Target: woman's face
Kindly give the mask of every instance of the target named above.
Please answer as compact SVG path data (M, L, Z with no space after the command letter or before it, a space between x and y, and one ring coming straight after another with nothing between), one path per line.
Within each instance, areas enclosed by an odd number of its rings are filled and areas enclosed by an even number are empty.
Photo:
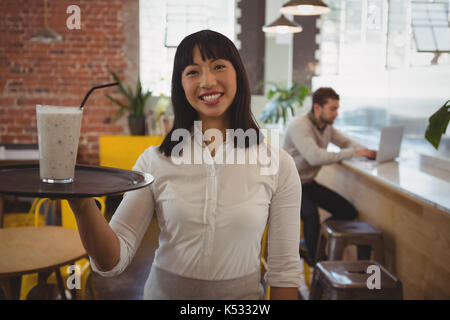
M187 99L190 104L198 113L199 119L203 121L215 120L219 120L227 121L226 112L232 103L235 97L237 89L237 82L235 69L230 61L223 59L210 60L203 61L198 46L195 46L193 52L193 64L186 67L182 73L182 85Z

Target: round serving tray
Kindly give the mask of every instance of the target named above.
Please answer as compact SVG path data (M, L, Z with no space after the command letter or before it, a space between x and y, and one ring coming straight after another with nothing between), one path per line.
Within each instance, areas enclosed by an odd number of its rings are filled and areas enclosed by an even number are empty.
M75 170L74 182L67 184L53 184L45 183L40 180L39 169L39 164L22 164L14 165L0 166L0 193L15 195L34 197L65 198L75 198L99 196L110 195L138 189L148 186L154 181L154 177L147 173L106 167L83 165L76 165Z

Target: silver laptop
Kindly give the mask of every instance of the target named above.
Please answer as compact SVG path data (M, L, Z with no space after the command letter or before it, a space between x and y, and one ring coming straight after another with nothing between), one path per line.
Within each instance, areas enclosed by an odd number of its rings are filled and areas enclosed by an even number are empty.
M376 158L375 161L378 163L392 161L399 155L400 151L403 134L403 130L404 130L403 126L387 126L382 128L380 140Z

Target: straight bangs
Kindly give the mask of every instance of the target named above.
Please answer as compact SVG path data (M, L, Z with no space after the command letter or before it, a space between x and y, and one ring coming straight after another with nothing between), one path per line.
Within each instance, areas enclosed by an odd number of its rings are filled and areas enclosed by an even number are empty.
M178 58L174 67L182 72L187 66L193 64L193 55L194 47L198 46L203 61L211 59L215 60L218 59L224 59L229 61L235 66L236 64L233 58L234 56L230 48L230 44L225 43L216 37L210 34L203 34L198 37L194 37L190 38L189 36L183 40L180 44L178 52L179 52ZM228 38L227 40L231 42Z

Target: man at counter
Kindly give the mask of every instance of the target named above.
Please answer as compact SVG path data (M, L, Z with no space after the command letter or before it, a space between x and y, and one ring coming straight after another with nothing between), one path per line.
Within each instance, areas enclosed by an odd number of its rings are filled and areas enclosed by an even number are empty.
M340 220L354 220L358 214L354 206L348 201L337 193L318 183L314 179L322 166L335 163L354 157L366 157L372 159L376 158L376 151L368 149L350 140L333 127L334 121L338 115L339 101L339 95L331 88L321 87L313 93L312 108L308 114L294 118L289 125L287 130L283 148L293 157L300 175L302 186L301 219L304 224L304 236L306 248L301 242L300 247L300 255L313 267L320 227L318 210L319 206L332 214L329 219ZM329 141L341 148L340 152L327 152ZM367 248L358 250L358 257L363 258L368 258Z

